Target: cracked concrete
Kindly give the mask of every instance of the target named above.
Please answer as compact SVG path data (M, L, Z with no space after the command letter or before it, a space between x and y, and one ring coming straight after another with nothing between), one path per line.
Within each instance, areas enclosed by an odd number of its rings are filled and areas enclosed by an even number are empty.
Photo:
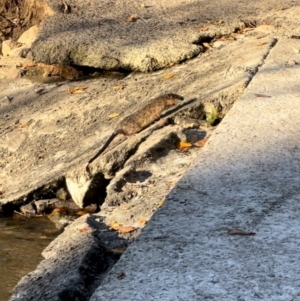
M272 0L267 2L263 1L248 2L242 1L203 1L187 0L183 2L165 0L161 1L153 0L142 3L131 1L125 3L118 1L111 2L106 0L96 1L70 0L65 2L69 5L69 13L64 13L61 0L47 0L48 5L57 13L45 19L39 37L32 46L33 57L37 61L49 64L56 64L89 66L112 70L122 69L146 72L168 67L196 56L205 49L200 45L201 41L219 34L230 34L242 24L274 24L278 25L285 24L285 35L298 28L299 20L299 8L293 11L293 6L298 4L291 0L287 1ZM286 9L292 9L290 15L286 18ZM131 22L130 18L136 21ZM284 11L283 16L280 11Z
M300 160L299 125L299 105L300 55L292 50L300 48L300 40L280 39L257 74L253 79L243 95L235 104L205 146L201 155L168 196L163 207L154 216L136 241L129 248L93 295L91 301L108 300L195 300L208 298L212 300L295 300L299 298L299 269L297 263L299 259L299 203L300 187L299 166ZM256 232L256 236L229 236L226 231L231 228L238 228ZM121 272L127 275L122 279L117 279Z
M192 108L202 103L211 102L229 112L203 149L190 149L189 158L166 144L174 135L180 138L187 134L180 125L166 126L140 144L132 158L122 158L122 154L151 129L123 142L93 163L91 177L101 174L114 177L107 189L109 193L101 209L99 222L108 224L113 221L125 224L130 223L139 229L143 227L138 218L143 214L148 221L161 201L170 192L162 208L156 213L138 239L129 248L115 267L96 291L91 300L140 300L146 297L151 300L173 300L206 298L230 300L234 299L251 300L258 297L271 300L294 300L299 292L288 277L296 279L297 266L289 263L287 253L296 262L297 201L298 187L297 167L299 162L297 131L297 111L299 71L299 41L291 39L272 38L280 32L272 26L272 33L264 27L237 36L235 41L221 41L221 47L216 47L194 59L166 70L144 75L134 73L122 80L92 79L83 82L89 88L82 95L68 95L67 88L82 84L77 82L48 85L30 83L23 79L6 83L0 97L4 102L0 109L5 118L0 122L2 140L0 146L3 153L0 162L3 172L0 179L1 204L23 202L23 197L34 189L63 175L73 174L80 177L80 166L84 165L113 130L116 122L108 116L113 113L129 114L163 91L179 93L189 100L195 99ZM33 295L40 283L36 276L50 263L43 262L37 271L21 281L16 290L23 300L29 300L32 296L24 294L30 284ZM256 231L255 237L227 236L227 229L236 227ZM163 143L166 152L155 158L156 143ZM196 163L174 188L174 185L194 159ZM120 153L121 164L116 168L109 160ZM21 144L16 145L11 133L26 137ZM56 290L57 282L50 280L45 287L52 292ZM182 116L189 119L191 111L187 107ZM53 243L61 245L66 238L61 236ZM38 96L35 89L45 88L46 93ZM69 257L64 255L60 264L68 263ZM47 277L54 279L55 265ZM75 266L76 283L81 281ZM147 153L157 160L147 160ZM92 238L85 247L94 243ZM7 102L7 94L13 102ZM69 293L73 292L69 281ZM169 74L175 75L167 80ZM124 277L117 279L124 272Z
M101 78L91 80L87 80L82 83L74 82L65 82L61 85L53 84L49 85L31 83L22 78L14 81L3 81L3 88L0 94L0 99L6 96L12 97L12 101L1 107L1 113L4 117L0 124L2 141L0 145L2 153L0 164L2 171L0 178L0 190L4 192L0 197L1 204L14 201L23 202L21 198L33 190L85 164L99 148L108 135L114 130L116 119L108 117L113 113L119 113L121 117L127 116L152 98L164 92L171 92L183 95L186 100L195 99L199 102L211 102L221 106L224 112L228 111L233 103L243 92L246 86L274 43L274 39L265 36L263 45L258 44L256 37L246 37L242 35L236 42L226 41L223 48L216 49L181 65L175 66L168 70L160 71L150 74L133 74L121 80ZM94 172L101 172L105 174L113 174L121 168L123 163L117 168L111 169L111 164L107 164L115 150L111 151L94 163L100 167ZM69 95L68 87L85 86L89 88L83 94ZM9 135L17 135L19 139L26 136L16 151L14 144L9 143ZM137 136L126 141L118 147L126 150L126 145L134 142ZM38 94L34 91L41 88L45 90L44 94ZM165 79L167 74L173 74L173 78ZM114 87L125 86L120 90L114 90Z

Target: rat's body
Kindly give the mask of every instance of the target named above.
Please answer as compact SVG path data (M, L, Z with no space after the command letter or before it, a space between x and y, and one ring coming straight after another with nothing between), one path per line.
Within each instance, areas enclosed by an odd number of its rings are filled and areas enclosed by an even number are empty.
M92 163L95 159L103 153L115 137L119 134L123 134L127 136L132 135L138 133L147 127L160 118L162 112L171 107L177 104L184 99L182 96L175 94L169 93L171 94L166 94L156 97L145 106L140 109L122 120L103 146L88 162L88 164Z

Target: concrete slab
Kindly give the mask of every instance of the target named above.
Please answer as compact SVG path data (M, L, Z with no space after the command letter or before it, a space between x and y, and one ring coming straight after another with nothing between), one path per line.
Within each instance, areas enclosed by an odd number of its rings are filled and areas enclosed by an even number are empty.
M271 0L267 2L262 0L249 2L244 0L203 1L195 0L187 0L181 3L175 0L150 0L144 3L101 0L102 1L86 0L47 0L48 4L55 13L44 21L39 38L35 42L32 47L33 58L37 61L49 64L56 64L89 66L110 70L119 68L146 72L168 67L196 56L203 51L201 40L220 34L229 34L242 24L249 23L254 25L269 12L268 24L272 24L275 17L277 24L281 24L282 15L277 15L273 18L272 13L298 5L292 0ZM284 18L284 22L289 32L298 27L299 14L295 11L288 18Z
M299 280L300 240L299 236L300 184L300 141L299 137L300 117L300 54L292 50L300 48L300 40L282 39L277 44L268 57L264 65L251 82L242 98L235 104L210 139L196 163L181 180L170 194L165 204L154 216L135 243L130 246L117 264L92 297L90 301L111 300L213 300L298 300L300 295ZM238 228L256 232L255 236L229 236L226 231L231 228Z
M99 149L107 138L114 130L118 121L146 104L153 98L163 93L171 92L183 95L187 101L194 98L204 102L213 102L221 106L224 112L228 111L234 101L238 99L274 44L274 39L270 37L260 39L239 35L236 41L225 41L223 48L210 50L205 54L183 64L175 66L169 69L149 74L139 74L133 73L122 80L102 77L81 82L64 82L59 85L30 83L23 78L14 81L8 80L1 81L0 99L3 103L0 108L0 114L4 117L0 119L0 165L2 169L0 176L0 190L4 192L0 197L0 206L9 202L23 202L23 197L34 190L60 177L85 164ZM95 161L95 172L112 175L123 167L127 160L126 151L136 138L127 139L116 151L113 150ZM68 90L77 87L87 87L83 94L69 95ZM109 118L112 113L119 113L119 118ZM117 168L114 163L117 157L119 161ZM45 90L43 94L36 93L41 89ZM166 78L170 73L173 78ZM6 60L0 60L5 65Z

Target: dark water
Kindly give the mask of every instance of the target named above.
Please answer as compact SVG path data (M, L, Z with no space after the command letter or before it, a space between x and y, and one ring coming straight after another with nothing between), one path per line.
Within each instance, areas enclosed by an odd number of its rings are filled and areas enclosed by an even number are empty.
M41 253L43 250L58 234L54 224L44 217L31 219L16 216L13 218L0 218L0 301L7 301L12 294L12 289L24 275L35 269L36 267L42 259Z

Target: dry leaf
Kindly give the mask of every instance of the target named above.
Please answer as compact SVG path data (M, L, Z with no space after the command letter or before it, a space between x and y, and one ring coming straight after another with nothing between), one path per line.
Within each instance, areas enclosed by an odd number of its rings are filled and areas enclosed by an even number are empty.
M89 233L93 232L93 229L87 226L85 227L83 227L78 229L79 231L80 232L85 233Z
M121 247L115 247L117 248L107 249L106 248L105 252L110 253L117 254L121 255L122 254L126 251L126 249Z
M117 222L111 222L110 225L111 228L115 230L118 230L120 226Z
M113 113L109 115L109 118L114 118L119 117L120 114L118 113Z
M273 97L268 95L262 94L255 94L257 93L253 94L257 97L269 98Z
M202 45L206 48L212 48L212 46L208 43L204 42Z
M126 22L136 22L139 17L138 18L137 14L134 14L130 16L126 19Z
M192 144L188 142L181 141L177 144L177 148L180 149L188 148L192 147Z
M123 272L122 272L116 277L120 280L126 277L126 274Z
M261 46L266 44L268 43L264 41L260 41L262 42L257 43L257 46Z
M200 140L193 144L194 146L199 148L204 146L208 140L208 138L203 138L205 139Z
M233 228L231 229L230 229L227 231L228 235L237 235L252 236L256 234L255 232L240 230L242 229Z
M77 94L84 93L84 91L89 87L76 87L72 89L69 88L68 90L69 94Z
M59 207L61 208L56 208L52 211L51 215L65 214L67 213L67 209L63 207Z
M158 209L159 208L163 205L164 201L163 199L162 201L160 201L157 205Z
M148 221L145 219L141 218L140 220L139 218L139 223L143 225L146 225Z
M80 211L76 212L76 215L81 216L82 216L88 213L86 210L82 209L83 210L78 210Z
M123 90L125 87L125 85L116 85L118 86L113 86L113 90L118 91L119 90Z
M21 128L28 128L28 124L22 124L17 127Z
M123 233L128 233L132 232L136 230L136 228L129 226L119 226L118 231L118 232Z
M163 75L165 79L170 79L176 76L176 74L165 74Z

